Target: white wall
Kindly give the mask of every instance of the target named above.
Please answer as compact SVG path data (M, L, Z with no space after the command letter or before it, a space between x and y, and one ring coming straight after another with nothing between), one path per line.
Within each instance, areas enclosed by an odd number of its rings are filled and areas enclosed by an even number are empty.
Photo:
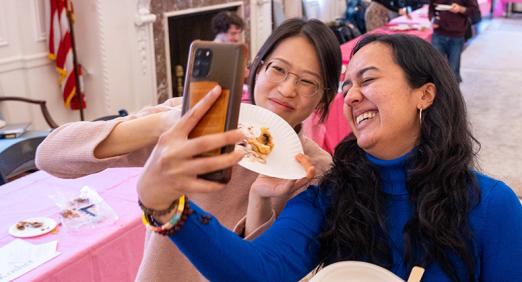
M320 0L321 12L321 19L325 22L333 21L334 20L338 18L342 17L346 9L346 1L344 0Z
M304 0L305 7L309 7L309 11L314 15L311 17L317 18L324 22L332 21L342 16L346 8L346 4L345 0Z
M253 57L257 53L259 49L271 33L272 31L272 0L251 0L250 5L251 9L250 13L251 17L251 48L250 53Z
M77 115L72 112L65 111L57 82L57 76L51 63L47 56L47 19L48 9L42 0L0 0L0 96L20 96L35 99L47 100L49 108L57 122L61 122L75 119ZM27 105L16 102L3 102L0 106L4 118L11 122L33 121L33 128L41 129L48 128L38 106Z
M87 105L85 112L87 121L100 116L116 113L122 107L132 112L146 105L155 103L156 90L153 41L152 36L152 23L156 18L149 13L150 0L115 0L111 1L97 0L84 1L74 0L74 5L76 18L75 31L78 59L85 67L84 83ZM58 77L51 61L47 59L47 35L49 16L48 0L0 0L0 96L18 96L46 100L52 116L59 124L79 120L79 112L66 109L63 105L63 100L57 82ZM9 122L32 121L35 129L47 128L38 106L33 106L12 102L5 102L0 105L0 110Z
M156 84L152 26L155 16L149 13L149 7L150 1L130 0L106 1L102 0L90 1L76 0L75 6L77 22L75 26L78 56L87 71L84 80L89 113L88 120L103 115L114 114L120 109L124 108L131 112L138 110L144 106L156 103Z

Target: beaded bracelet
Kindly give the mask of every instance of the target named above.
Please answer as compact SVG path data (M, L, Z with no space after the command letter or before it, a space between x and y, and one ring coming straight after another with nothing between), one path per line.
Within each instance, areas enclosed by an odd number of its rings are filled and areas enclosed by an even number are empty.
M176 212L170 220L166 223L161 226L162 229L164 230L168 230L175 226L181 217L183 213L183 211L185 207L185 197L183 194L183 196L179 198L178 204L178 208Z
M142 221L147 228L155 232L158 232L164 229L170 229L178 221L174 218L180 218L183 211L185 199L185 195L183 195L178 199L177 199L172 203L176 203L173 208L171 203L170 211L175 207L177 207L177 211L173 216L170 221L163 225L158 223L153 218L154 214L147 212L152 209L144 208L148 211L143 210Z
M192 213L193 212L190 208L189 203L190 202L186 201L182 216L181 217L176 224L170 229L157 232L161 235L168 236L172 236L174 235L180 230L187 219Z
M142 218L142 222L148 229L161 235L167 236L168 235L170 236L175 234L179 230L186 220L189 215L192 214L192 210L190 208L189 202L187 197L183 195L183 196L179 198L179 202L178 207L176 212L169 221L163 225L159 222L150 214L143 213Z
M174 200L167 209L161 210L156 210L145 207L141 201L141 200L138 199L138 203L140 207L145 214L155 216L157 217L169 214L173 209L175 209L178 204L178 199Z

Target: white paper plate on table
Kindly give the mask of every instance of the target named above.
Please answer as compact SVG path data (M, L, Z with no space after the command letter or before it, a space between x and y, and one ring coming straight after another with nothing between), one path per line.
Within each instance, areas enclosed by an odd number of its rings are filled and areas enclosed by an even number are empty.
M52 231L57 225L56 221L54 219L46 217L33 217L35 218L30 218L22 220L12 225L9 229L9 234L15 237L21 238L25 238L39 236L47 233ZM41 223L41 226L37 227L34 227L30 224L25 224L23 229L17 227L18 224L23 222L30 223Z
M448 11L450 10L452 6L450 5L441 4L437 4L435 7L435 10L442 11Z
M258 106L242 103L239 116L239 126L244 127L252 127L255 135L259 134L260 128L264 127L268 128L272 136L274 145L273 149L266 159L266 163L259 162L246 157L238 163L239 165L250 170L267 176L285 179L300 179L306 176L306 172L299 163L295 160L295 156L299 153L303 153L302 145L296 132L286 121L276 114L268 110Z
M327 266L321 269L316 275L311 278L310 282L352 282L380 282L384 281L391 282L405 282L403 280L388 270L377 265L365 262L357 261L342 261Z
M417 29L417 26L419 25L404 23L400 23L402 24L390 25L387 26L389 30L398 31L404 31Z

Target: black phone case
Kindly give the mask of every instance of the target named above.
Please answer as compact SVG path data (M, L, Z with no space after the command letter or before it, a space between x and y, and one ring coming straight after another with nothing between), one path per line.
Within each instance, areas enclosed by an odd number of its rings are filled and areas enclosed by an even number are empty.
M188 110L211 90L214 86L218 84L222 87L223 91L220 97L206 115L190 133L189 138L197 137L202 135L228 131L237 128L242 90L243 80L246 63L246 47L242 44L227 44L196 40L191 44L187 67L187 71L184 88L182 114L185 114ZM205 179L225 183L229 182L231 175L231 168L226 169L198 176ZM202 157L220 154L229 153L234 150L234 146L230 145L217 150L205 153ZM210 59L203 54L210 50Z

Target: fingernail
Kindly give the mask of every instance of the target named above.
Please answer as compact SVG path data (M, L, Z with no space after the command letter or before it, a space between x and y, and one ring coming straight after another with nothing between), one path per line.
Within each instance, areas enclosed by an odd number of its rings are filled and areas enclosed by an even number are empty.
M217 94L221 92L221 88L220 85L216 85L212 90L212 92L216 93Z

